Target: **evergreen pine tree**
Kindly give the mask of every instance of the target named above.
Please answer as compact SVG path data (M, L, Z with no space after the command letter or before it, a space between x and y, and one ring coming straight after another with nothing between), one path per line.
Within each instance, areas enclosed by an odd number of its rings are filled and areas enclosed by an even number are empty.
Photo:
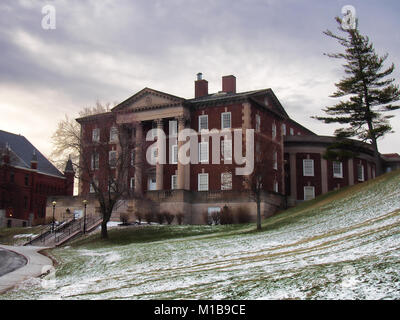
M330 57L345 60L344 69L346 76L336 84L337 90L331 97L338 98L347 97L346 101L342 100L335 105L322 109L330 116L324 117L312 117L327 123L338 123L348 126L336 129L335 134L338 139L356 137L371 144L374 150L374 155L377 166L377 175L382 172L377 140L387 134L393 132L389 122L393 115L383 114L400 108L400 106L392 104L400 99L400 93L398 85L393 84L394 78L386 78L394 71L394 64L387 68L383 67L388 54L381 57L377 55L373 46L368 37L360 34L357 20L355 29L342 27L342 21L338 16L336 20L339 25L338 29L346 35L342 36L336 35L328 30L323 33L337 40L345 49L345 53L325 54Z

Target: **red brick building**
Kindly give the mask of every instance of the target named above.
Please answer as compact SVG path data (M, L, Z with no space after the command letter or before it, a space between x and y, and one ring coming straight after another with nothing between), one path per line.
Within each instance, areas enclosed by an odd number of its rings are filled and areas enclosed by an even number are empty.
M246 145L245 130L254 129L254 157L263 160L269 179L263 185L262 208L263 216L269 216L283 206L310 199L334 189L364 181L375 177L375 165L371 148L368 144L357 142L357 157L344 161L329 161L324 159L323 155L327 147L334 142L334 138L319 136L290 118L271 89L266 89L243 92L236 92L236 78L232 75L222 77L222 90L216 93L208 93L208 82L202 78L202 74L198 74L194 87L195 98L185 99L151 89L145 88L119 104L109 112L77 119L81 125L82 135L86 146L84 152L92 155L92 169L99 187L105 188L107 182L102 180L102 171L117 151L115 136L116 127L123 124L136 123L130 139L139 143L132 151L132 166L126 181L135 193L154 200L159 204L159 210L185 212L186 223L202 223L201 215L206 211L211 212L226 205L232 207L246 206L254 212L255 204L249 197L248 175L237 175L235 169L244 165L236 163L236 158L232 159L237 147L241 146L243 155L250 150ZM139 159L144 159L148 146L154 142L144 142L147 134L153 127L163 130L168 137L166 144L167 163L151 165L146 162L138 163ZM177 161L177 152L185 143L176 139L178 133L189 128L197 132L198 154L198 162L186 164ZM200 134L205 131L214 129L221 133L220 164L212 163L211 158L216 154L211 141ZM87 198L93 191L88 182L81 181L79 194ZM95 141L109 142L109 148L105 154L96 154ZM239 145L234 140L234 132L240 129L243 131Z
M25 137L0 130L0 226L25 226L45 221L46 202L49 197L62 195L73 196L74 173L70 159L67 163L64 174L54 167Z

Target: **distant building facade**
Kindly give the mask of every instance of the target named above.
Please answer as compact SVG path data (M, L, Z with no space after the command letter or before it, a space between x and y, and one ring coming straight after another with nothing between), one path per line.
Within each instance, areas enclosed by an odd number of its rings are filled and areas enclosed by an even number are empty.
M290 118L271 89L265 89L237 93L236 88L236 78L232 75L222 77L222 91L212 94L208 93L208 83L199 73L194 85L195 98L186 99L148 88L145 88L119 104L109 112L77 119L81 126L81 135L85 142L85 153L92 155L92 172L100 188L106 188L107 181L102 181L102 172L118 151L115 129L122 124L136 123L131 138L141 145L132 150L132 164L126 182L134 192L157 203L157 211L184 212L186 223L203 223L204 212L212 213L226 206L233 208L244 206L255 214L255 203L249 196L251 192L246 175L235 175L237 165L231 160L237 146L233 139L235 130L242 130L243 134L240 144L244 154L247 150L244 131L251 129L254 133L254 158L262 157L269 179L263 185L261 210L264 217L270 216L283 207L313 198L332 190L374 178L376 174L376 165L370 145L356 141L357 156L346 160L331 161L324 159L323 155L327 147L334 142L334 137L319 136ZM166 143L167 163L151 165L145 162L137 163L138 159L144 159L152 142L145 142L148 131L155 128L162 130L169 136ZM177 152L184 144L175 137L184 129L192 129L197 132L198 154L198 163L184 164L178 161ZM211 159L215 154L212 145L211 139L206 139L200 134L204 131L213 129L222 132L220 143L220 164L212 163ZM93 189L88 182L80 181L79 194L81 199L93 196ZM96 151L96 144L99 140L109 144L109 154L100 158ZM139 206L132 201L131 206Z
M46 202L49 197L62 195L69 196L73 196L74 171L70 160L67 162L64 174L56 168L23 136L0 130L0 227L25 226L44 222L46 214Z

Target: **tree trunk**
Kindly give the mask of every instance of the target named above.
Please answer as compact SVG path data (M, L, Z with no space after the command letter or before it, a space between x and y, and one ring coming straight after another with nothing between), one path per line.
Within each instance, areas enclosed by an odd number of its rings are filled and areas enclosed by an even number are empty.
M103 220L102 224L101 225L101 238L104 239L108 239L107 221Z
M260 198L258 197L256 201L257 207L257 230L260 231L261 229L261 217L260 202Z

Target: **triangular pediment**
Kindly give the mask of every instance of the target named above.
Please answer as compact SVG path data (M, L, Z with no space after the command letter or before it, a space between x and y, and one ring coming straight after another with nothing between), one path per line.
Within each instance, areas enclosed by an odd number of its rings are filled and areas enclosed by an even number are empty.
M159 107L178 104L183 102L185 99L165 93L149 88L145 88L140 91L126 100L117 105L112 111L119 111L123 110L126 111L142 110L148 108L150 109L155 107Z

